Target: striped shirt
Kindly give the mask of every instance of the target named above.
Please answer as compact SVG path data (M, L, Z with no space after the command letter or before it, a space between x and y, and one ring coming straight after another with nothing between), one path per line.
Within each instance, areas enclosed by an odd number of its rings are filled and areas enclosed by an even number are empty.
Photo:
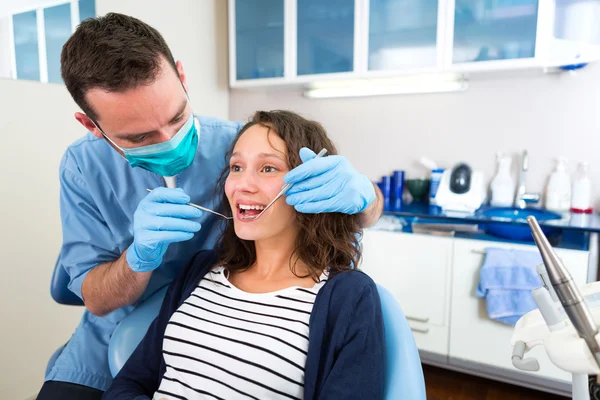
M245 292L235 287L228 281L223 267L217 267L205 275L193 292L171 317L166 329L163 344L163 355L167 369L153 399L302 399L304 390L304 371L307 355L309 335L309 321L316 295L327 279L326 272L321 276L320 282L310 289L295 286L274 292L257 294Z

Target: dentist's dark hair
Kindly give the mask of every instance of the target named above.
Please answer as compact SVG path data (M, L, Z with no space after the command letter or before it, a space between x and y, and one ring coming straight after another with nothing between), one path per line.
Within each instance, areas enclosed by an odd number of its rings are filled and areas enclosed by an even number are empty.
M98 121L98 116L84 97L89 89L97 88L111 92L120 92L153 82L161 72L161 61L164 57L176 72L176 62L165 40L157 30L137 18L117 13L109 13L104 16L84 20L63 46L61 54L61 72L62 78L71 96L84 113L94 121Z
M316 282L324 269L329 269L331 275L358 266L361 255L359 239L361 232L357 216L338 213L309 214L297 213L297 222L299 229L295 249L290 260L290 269L296 275L302 277L296 273L296 264L300 260L309 267L309 274ZM328 155L336 155L337 151L322 125L317 122L308 120L290 111L274 110L276 111L258 111L240 131L226 157L226 167L219 180L217 188L222 194L221 212L232 213L224 189L226 180L229 173L229 159L238 140L251 126L260 125L269 129L269 133L279 136L286 144L288 153L286 156L290 169L299 166L302 162L298 153L302 147L307 147L316 153L326 147ZM235 233L233 221L229 220L217 243L218 265L222 265L231 271L244 270L253 265L256 260L255 242L240 239Z

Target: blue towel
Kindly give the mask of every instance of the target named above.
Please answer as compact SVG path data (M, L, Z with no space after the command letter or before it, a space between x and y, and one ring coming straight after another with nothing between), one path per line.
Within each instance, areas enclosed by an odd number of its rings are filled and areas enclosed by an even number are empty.
M532 289L543 286L535 267L543 262L538 251L529 251L511 250L496 248L487 248L485 260L480 272L480 280L476 292L477 297L486 299L487 311L489 318L510 325L515 325L520 317L537 307L531 293Z

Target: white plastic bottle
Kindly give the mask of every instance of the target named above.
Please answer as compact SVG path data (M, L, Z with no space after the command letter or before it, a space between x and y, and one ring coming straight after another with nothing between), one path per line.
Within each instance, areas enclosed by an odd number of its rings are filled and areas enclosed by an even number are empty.
M592 213L591 185L591 181L588 174L589 166L588 162L579 162L578 170L573 183L571 211L575 213Z
M513 204L515 196L515 182L512 176L511 171L512 158L510 156L499 153L497 156L498 162L497 172L490 185L492 194L490 204L495 207L508 207Z
M563 157L558 157L555 171L551 174L546 191L546 208L549 210L561 213L570 211L571 205L571 196L572 192L571 181L568 171L567 164L568 160Z

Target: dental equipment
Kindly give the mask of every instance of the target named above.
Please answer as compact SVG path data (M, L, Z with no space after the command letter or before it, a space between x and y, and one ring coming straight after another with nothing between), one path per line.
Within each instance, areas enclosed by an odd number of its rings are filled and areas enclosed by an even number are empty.
M549 279L566 313L578 334L585 341L593 355L600 368L600 346L596 338L598 333L598 329L590 311L581 295L570 274L551 247L546 237L543 233L535 217L529 216L527 220L530 226L536 244L539 249L547 271Z
M552 248L534 216L527 219L536 244L541 254L543 263L538 266L537 270L542 282L542 286L532 291L532 296L538 307L521 317L516 325L511 339L512 353L512 364L518 369L526 371L538 371L541 367L535 358L524 358L525 354L537 345L543 345L550 361L560 369L572 373L572 400L581 400L600 399L599 386L594 379L587 376L600 374L600 347L597 342L600 337L595 320L600 319L600 282L594 282L583 285L580 290L576 285L572 277Z
M233 219L233 217L229 217L222 214L213 210L207 208L190 202L186 204L201 210L207 212L217 215L227 220L229 220ZM150 192L153 190L149 188L145 189L149 192Z
M255 220L259 218L268 209L281 197L287 192L292 185L290 184L285 184L282 189L278 194L260 213L255 216L244 216L243 219L253 219ZM327 152L327 151L324 147L316 156L315 158L324 156Z

